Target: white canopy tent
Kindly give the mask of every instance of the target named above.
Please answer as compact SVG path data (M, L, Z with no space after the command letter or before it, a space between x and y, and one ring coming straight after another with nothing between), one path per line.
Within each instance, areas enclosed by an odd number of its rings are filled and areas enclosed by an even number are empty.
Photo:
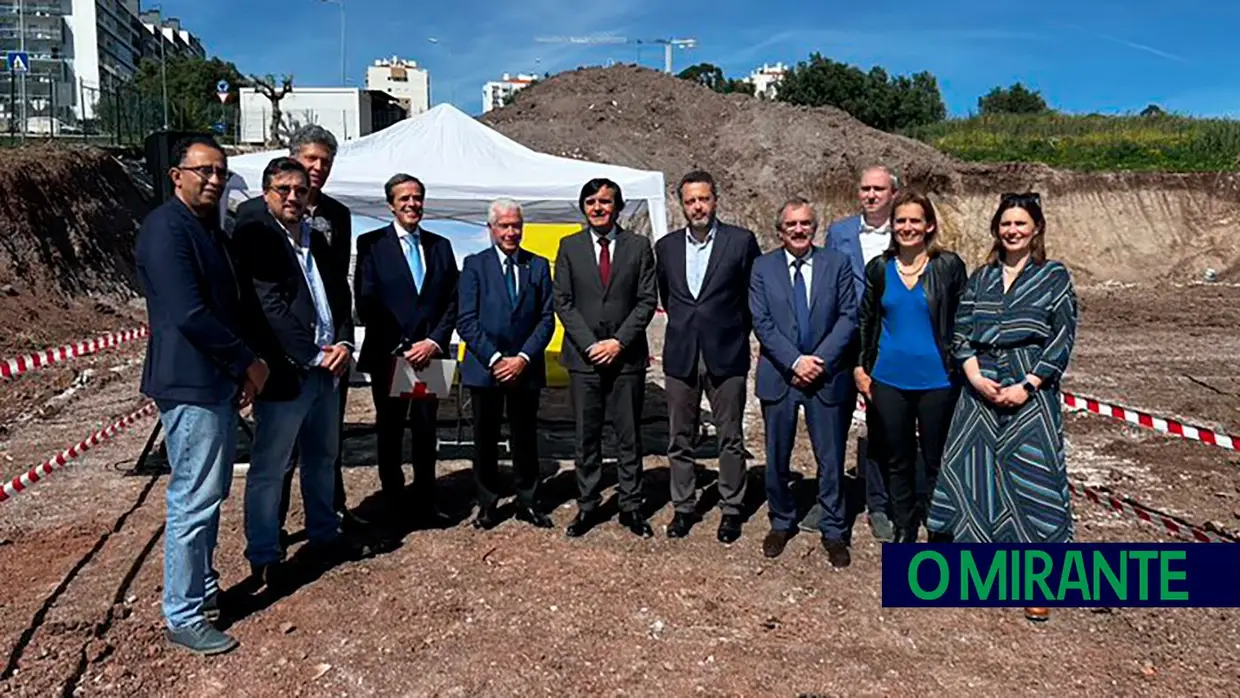
M655 241L668 232L664 178L661 172L577 160L540 153L500 134L452 106L443 103L422 114L365 137L341 144L324 191L348 206L355 215L390 219L382 186L390 176L402 172L417 176L426 186L426 218L484 222L489 202L501 196L521 202L527 222L565 223L582 220L576 203L582 186L593 177L608 177L619 184L626 202L623 220L646 211L650 221L652 236ZM230 158L229 198L247 198L260 194L262 170L273 158L288 153L283 150L254 153Z

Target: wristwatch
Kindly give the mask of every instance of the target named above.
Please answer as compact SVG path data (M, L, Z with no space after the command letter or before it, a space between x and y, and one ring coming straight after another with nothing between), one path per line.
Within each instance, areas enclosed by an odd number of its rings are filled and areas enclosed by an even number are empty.
M1036 388L1030 381L1026 380L1020 386L1031 396L1036 390Z

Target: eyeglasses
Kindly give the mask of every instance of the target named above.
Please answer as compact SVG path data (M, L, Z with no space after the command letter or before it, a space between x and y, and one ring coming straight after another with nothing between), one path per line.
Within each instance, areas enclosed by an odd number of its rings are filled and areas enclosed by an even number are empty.
M193 172L204 179L209 179L214 175L225 181L229 178L231 173L226 167L204 166L199 166L195 167L178 167L179 170Z
M1041 201L1040 194L1036 192L1015 193L1009 192L1001 195L1000 203L1014 202L1018 204L1031 203L1039 207L1041 206Z
M287 197L290 193L294 193L299 197L307 196L310 189L306 186L276 185L270 188L282 197Z

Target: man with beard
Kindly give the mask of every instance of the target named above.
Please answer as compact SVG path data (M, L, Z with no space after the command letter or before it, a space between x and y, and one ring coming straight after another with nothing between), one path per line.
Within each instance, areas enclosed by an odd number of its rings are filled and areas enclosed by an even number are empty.
M576 432L576 476L579 493L577 514L565 531L570 538L583 535L600 522L602 459L601 447L605 412L610 412L616 435L618 452L620 523L637 536L648 537L654 534L641 512L642 458L640 426L649 349L645 331L655 312L658 297L653 250L647 238L619 228L616 219L625 206L620 186L607 178L595 178L584 184L579 196L579 209L587 219L587 227L560 240L553 279L556 312L566 332L561 360L569 372Z
M783 246L760 257L754 264L750 285L750 307L760 350L755 394L761 400L766 434L766 490L772 527L762 544L766 557L778 557L796 531L796 503L790 487L790 457L796 438L798 411L803 407L817 466L818 503L823 512L819 528L830 565L841 568L850 564L849 538L841 486L847 435L853 407L852 369L856 361L858 300L847 257L836 251L812 245L818 225L816 213L808 201L797 197L784 204L775 220Z
M741 534L746 475L743 418L747 391L746 380L750 365L748 283L753 261L761 254L754 233L716 220L717 190L713 177L705 171L686 173L679 185L681 205L689 225L662 238L656 245L656 273L660 298L668 317L663 357L669 415L669 448L671 501L676 511L666 533L671 539L687 536L698 517L696 509L696 464L693 453L700 425L702 393L706 393L717 430L719 446L719 503L722 515L716 537L723 543L733 543Z
M142 284L151 328L140 391L156 402L165 434L171 473L167 486L167 500L162 607L169 642L200 654L218 654L236 648L238 641L211 625L219 616L219 576L213 565L222 503L229 493L236 443L238 408L246 406L266 385L269 367L242 338L243 294L220 224L219 200L229 175L224 150L209 136L191 136L175 145L169 174L175 194L146 217L139 232L135 253L137 274Z
M864 269L868 262L883 253L890 243L892 202L900 184L898 175L886 165L873 165L862 168L858 183L858 198L862 210L859 214L833 222L828 228L825 245L846 255L850 262L856 285L858 302L864 297L865 283ZM869 457L869 451L882 445L867 441L867 449L858 453L865 486L869 523L872 533L879 541L890 542L894 537L894 527L889 514L889 505L884 476L876 460ZM818 529L822 513L821 508L816 504L801 522L800 529L812 532Z
M426 195L424 184L414 176L402 173L392 176L384 185L386 201L395 219L391 224L358 236L354 292L358 316L366 331L358 363L359 370L370 374L376 414L377 458L382 491L390 523L405 511L403 460L403 437L406 426L412 429L412 457L414 477L410 507L421 526L440 527L449 521L435 503L438 397L406 399L389 396L395 360L405 360L416 370L424 369L432 359L446 357L457 320L459 273L450 240L421 227Z

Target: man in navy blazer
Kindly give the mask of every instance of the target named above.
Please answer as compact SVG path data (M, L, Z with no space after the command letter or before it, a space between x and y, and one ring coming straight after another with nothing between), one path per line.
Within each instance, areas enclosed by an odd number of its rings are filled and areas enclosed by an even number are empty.
M364 335L357 368L370 375L375 408L379 477L391 516L401 513L405 482L402 467L403 436L406 423L412 423L413 510L424 525L443 525L447 521L434 502L437 439L436 428L439 397L407 399L389 397L395 359L401 359L421 370L434 358L447 358L457 315L459 273L450 240L421 227L426 191L419 179L403 173L392 176L385 184L385 197L395 219L391 224L358 236L354 299Z
M790 486L790 457L796 438L798 410L803 406L817 465L818 503L823 511L820 527L822 542L832 566L841 567L850 564L849 542L841 485L847 435L852 412L852 369L855 364L858 302L847 258L832 250L812 246L817 227L817 215L807 199L793 198L783 205L775 221L784 246L762 256L755 262L750 285L750 306L760 350L755 393L761 402L766 430L766 488L771 528L762 545L767 558L779 556L796 530L796 505Z
M753 261L761 254L753 232L716 220L717 188L713 177L703 170L686 173L679 185L681 205L689 225L662 237L656 245L656 274L660 297L668 318L662 356L669 416L670 495L676 513L666 532L671 539L687 536L696 520L696 463L693 453L701 419L702 393L708 397L719 443L719 504L722 514L716 538L729 544L741 537L742 507L746 490L746 467L743 424L751 350L748 287Z
M249 403L265 386L269 370L245 339L242 327L243 293L220 225L219 200L228 176L226 154L210 136L191 136L175 145L169 174L175 194L146 217L139 233L135 253L137 272L145 294L150 331L140 390L158 404L172 473L168 482L162 607L169 641L199 654L217 654L237 647L237 641L210 624L218 615L219 580L212 563L219 526L221 505L230 488L235 451L238 408Z
M461 368L462 384L470 389L474 428L474 473L479 509L473 526L486 530L498 525L498 441L506 406L516 486L516 518L544 529L554 526L550 518L540 510L537 499L540 475L537 445L537 416L541 390L546 384L545 350L555 330L553 289L549 260L520 247L524 224L521 206L511 199L494 200L488 211L488 227L493 245L464 259L461 272L458 311L458 332L467 349Z
M859 174L857 190L861 213L833 222L828 228L825 246L846 255L850 262L856 285L858 302L863 298L866 284L864 273L865 265L886 250L890 242L892 202L900 183L898 174L886 165L875 164L864 167ZM858 454L866 486L866 499L870 527L877 540L889 542L894 539L894 527L890 517L888 497L882 471L874 459L868 457L869 452L882 446L868 441L866 452ZM815 505L801 523L801 528L808 531L817 530L822 509Z

